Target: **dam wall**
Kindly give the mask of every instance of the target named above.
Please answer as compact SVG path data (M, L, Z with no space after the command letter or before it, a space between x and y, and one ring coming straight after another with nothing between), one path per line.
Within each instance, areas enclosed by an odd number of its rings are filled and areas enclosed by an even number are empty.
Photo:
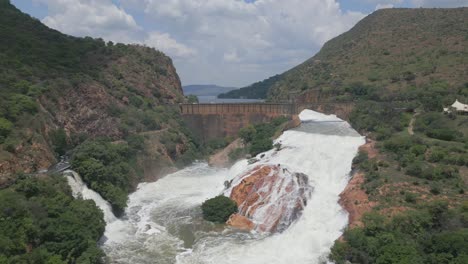
M253 124L268 122L277 117L285 116L290 118L296 114L297 110L293 104L263 103L242 103L238 104L180 104L182 116L187 126L197 138L205 142L218 138L224 138L229 136L236 137L240 129Z
M343 103L316 102L312 103L301 103L297 104L289 103L247 103L225 104L180 104L181 115L187 126L196 137L203 142L207 142L213 139L224 138L229 136L236 137L240 129L253 124L268 122L277 117L287 117L292 119L305 109L309 109L327 114L334 114L344 120L348 120L350 114L353 108L353 103Z

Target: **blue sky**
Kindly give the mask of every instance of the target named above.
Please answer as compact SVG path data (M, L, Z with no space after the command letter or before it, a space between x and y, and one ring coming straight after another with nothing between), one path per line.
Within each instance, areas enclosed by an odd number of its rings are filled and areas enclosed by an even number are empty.
M153 47L171 56L184 85L189 84L215 84L241 87L285 71L299 64L314 55L326 41L348 30L365 16L380 8L405 7L451 7L468 6L468 0L11 0L20 10L37 18L50 27L70 35L99 37L116 42L135 43Z

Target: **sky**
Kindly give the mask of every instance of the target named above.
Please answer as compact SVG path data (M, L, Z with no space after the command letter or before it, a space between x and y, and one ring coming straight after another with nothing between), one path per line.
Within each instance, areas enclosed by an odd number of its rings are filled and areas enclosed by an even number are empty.
M226 86L242 87L283 72L303 62L317 53L325 42L351 28L360 20L377 9L403 7L455 7L468 6L468 0L10 0L14 5L24 12L39 19L48 26L73 36L89 36L115 42L132 43L153 47L163 52L172 58L183 84L216 84Z

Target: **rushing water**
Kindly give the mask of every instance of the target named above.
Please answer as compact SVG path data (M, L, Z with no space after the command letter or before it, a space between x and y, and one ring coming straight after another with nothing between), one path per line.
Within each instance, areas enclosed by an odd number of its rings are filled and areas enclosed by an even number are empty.
M266 153L257 164L250 165L244 160L237 163L230 169L214 169L203 163L198 163L165 177L157 182L140 184L137 191L130 195L127 211L123 218L108 222L102 246L111 263L156 263L160 264L173 263L240 264L319 263L325 260L332 244L341 234L347 223L347 214L338 204L339 195L347 184L352 160L364 139L351 129L349 125L333 116L326 116L306 109L300 116L304 122L299 128L285 132L277 141L284 147L279 151L272 150ZM228 194L230 190L224 190L224 181L232 179L259 164L280 164L292 171L306 173L313 188L312 195L300 218L282 233L270 235L252 232L242 232L219 225L210 224L202 220L200 206L202 202L224 192Z
M109 224L117 219L112 211L111 205L105 200L97 193L86 186L79 175L75 172L71 170L63 171L67 179L68 184L71 188L73 197L79 199L89 200L93 200L99 208L103 211L104 215L104 220Z

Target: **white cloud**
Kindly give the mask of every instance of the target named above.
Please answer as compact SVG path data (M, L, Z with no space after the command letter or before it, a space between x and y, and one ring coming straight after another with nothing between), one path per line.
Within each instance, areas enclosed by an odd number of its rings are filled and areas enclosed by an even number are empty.
M155 47L173 57L180 58L186 58L195 55L196 51L190 48L183 44L179 43L174 39L167 33L155 32L149 32L147 39L143 42L147 45L151 47Z
M352 27L365 14L353 12L343 12L336 0L260 0L250 3L240 0L146 0L142 1L130 0L120 0L121 4L127 9L143 12L152 23L157 26L158 31L170 32L172 37L182 41L186 46L198 52L190 61L178 59L174 60L184 83L216 83L228 85L245 85L284 71L311 57L328 40Z
M394 5L392 4L377 4L376 9L376 10L383 9L394 8Z
M47 5L49 11L43 22L51 27L71 35L99 37L116 42L139 43L154 47L172 56L184 84L193 83L214 83L240 86L248 84L287 70L314 55L326 41L352 27L365 14L354 12L343 12L337 0L259 0L249 3L242 0L122 0L118 1L106 0L33 0ZM137 15L146 17L139 17L142 24L138 25L135 19Z
M33 1L46 4L49 10L49 14L41 21L45 24L50 27L71 35L80 36L84 36L101 37L105 39L123 42L132 42L136 35L141 34L142 29L138 26L133 17L120 8L113 4L111 0L35 0Z

